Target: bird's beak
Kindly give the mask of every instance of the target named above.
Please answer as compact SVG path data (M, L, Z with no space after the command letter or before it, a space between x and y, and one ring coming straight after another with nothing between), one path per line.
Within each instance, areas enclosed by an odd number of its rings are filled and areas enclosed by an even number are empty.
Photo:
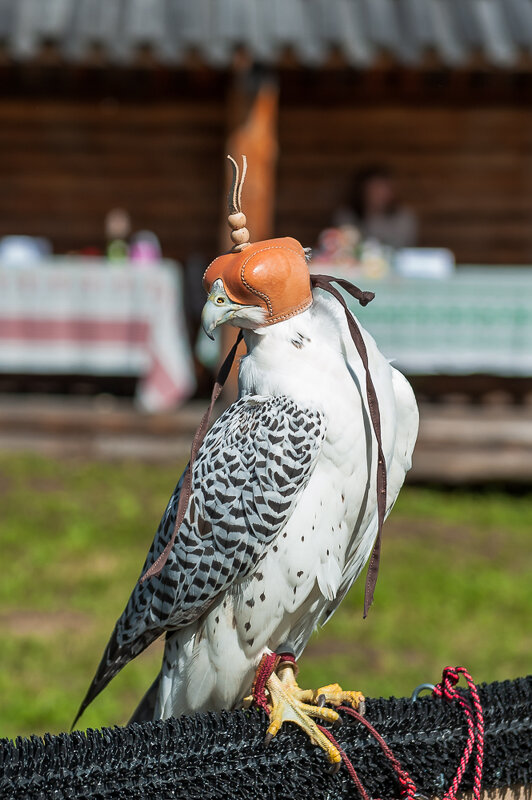
M230 305L226 304L219 306L214 303L212 299L213 295L210 294L202 310L201 321L203 329L210 339L214 339L213 332L215 328L229 320L240 307L238 304Z

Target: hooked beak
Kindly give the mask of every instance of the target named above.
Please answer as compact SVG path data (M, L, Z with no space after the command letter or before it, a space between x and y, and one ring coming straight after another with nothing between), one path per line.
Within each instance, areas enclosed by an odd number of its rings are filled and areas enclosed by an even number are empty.
M230 319L239 308L239 305L226 305L218 306L211 299L212 295L210 295L203 308L201 318L201 323L204 331L212 341L214 338L213 333L214 329Z

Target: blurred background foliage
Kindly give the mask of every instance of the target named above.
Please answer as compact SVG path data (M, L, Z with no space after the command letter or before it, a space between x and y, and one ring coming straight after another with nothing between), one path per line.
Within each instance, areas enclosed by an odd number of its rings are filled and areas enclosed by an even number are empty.
M3 498L0 525L4 567L0 589L2 664L0 672L0 737L67 731L91 679L114 624L136 580L159 519L177 479L181 467L145 465L133 462L109 464L87 460L55 460L40 456L11 454L0 457L0 482ZM348 688L362 689L368 696L408 695L422 681L436 682L445 664L465 664L478 682L511 678L530 672L532 592L532 553L529 545L532 522L532 497L495 491L441 490L406 486L386 526L382 562L375 603L366 621L362 620L363 580L359 581L330 623L312 637L301 663L300 685L314 687L337 680ZM82 717L81 728L125 723L159 668L163 643L158 643L124 669Z

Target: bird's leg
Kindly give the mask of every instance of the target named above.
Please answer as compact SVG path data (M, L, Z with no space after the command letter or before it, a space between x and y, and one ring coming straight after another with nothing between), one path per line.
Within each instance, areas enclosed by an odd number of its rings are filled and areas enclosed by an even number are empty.
M344 692L338 684L332 684L316 690L301 690L296 681L296 665L290 661L281 661L277 669L270 675L265 684L269 694L268 701L270 712L270 722L265 740L267 744L278 732L284 722L294 722L306 732L312 743L322 748L326 753L331 763L339 769L341 756L338 750L322 732L315 721L340 722L339 714L333 709L326 707L326 703L336 706L347 703L360 710L364 702L364 696L359 692Z
M339 751L320 730L312 717L322 721L337 722L339 718L338 713L332 709L321 706L311 705L308 701L312 699L313 690L302 690L298 687L293 670L290 666L285 666L276 673L272 673L266 684L269 693L270 711L270 721L265 740L266 745L277 734L283 724L288 721L296 724L306 732L313 744L322 748L326 753L330 762L334 765L339 767L341 763L341 757Z

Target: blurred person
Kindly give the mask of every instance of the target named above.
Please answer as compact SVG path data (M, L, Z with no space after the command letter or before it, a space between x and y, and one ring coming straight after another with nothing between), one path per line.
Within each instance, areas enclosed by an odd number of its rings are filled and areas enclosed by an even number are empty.
M106 253L109 260L114 261L123 261L127 259L129 250L128 239L131 232L131 221L129 213L124 208L113 208L107 214L105 218L105 236L107 244L106 249Z
M416 215L399 201L393 173L389 168L383 165L372 165L361 169L356 175L351 188L348 206L337 209L333 218L334 227L353 226L359 230L363 239L373 239L380 243L394 248L411 247L417 245L418 227Z

